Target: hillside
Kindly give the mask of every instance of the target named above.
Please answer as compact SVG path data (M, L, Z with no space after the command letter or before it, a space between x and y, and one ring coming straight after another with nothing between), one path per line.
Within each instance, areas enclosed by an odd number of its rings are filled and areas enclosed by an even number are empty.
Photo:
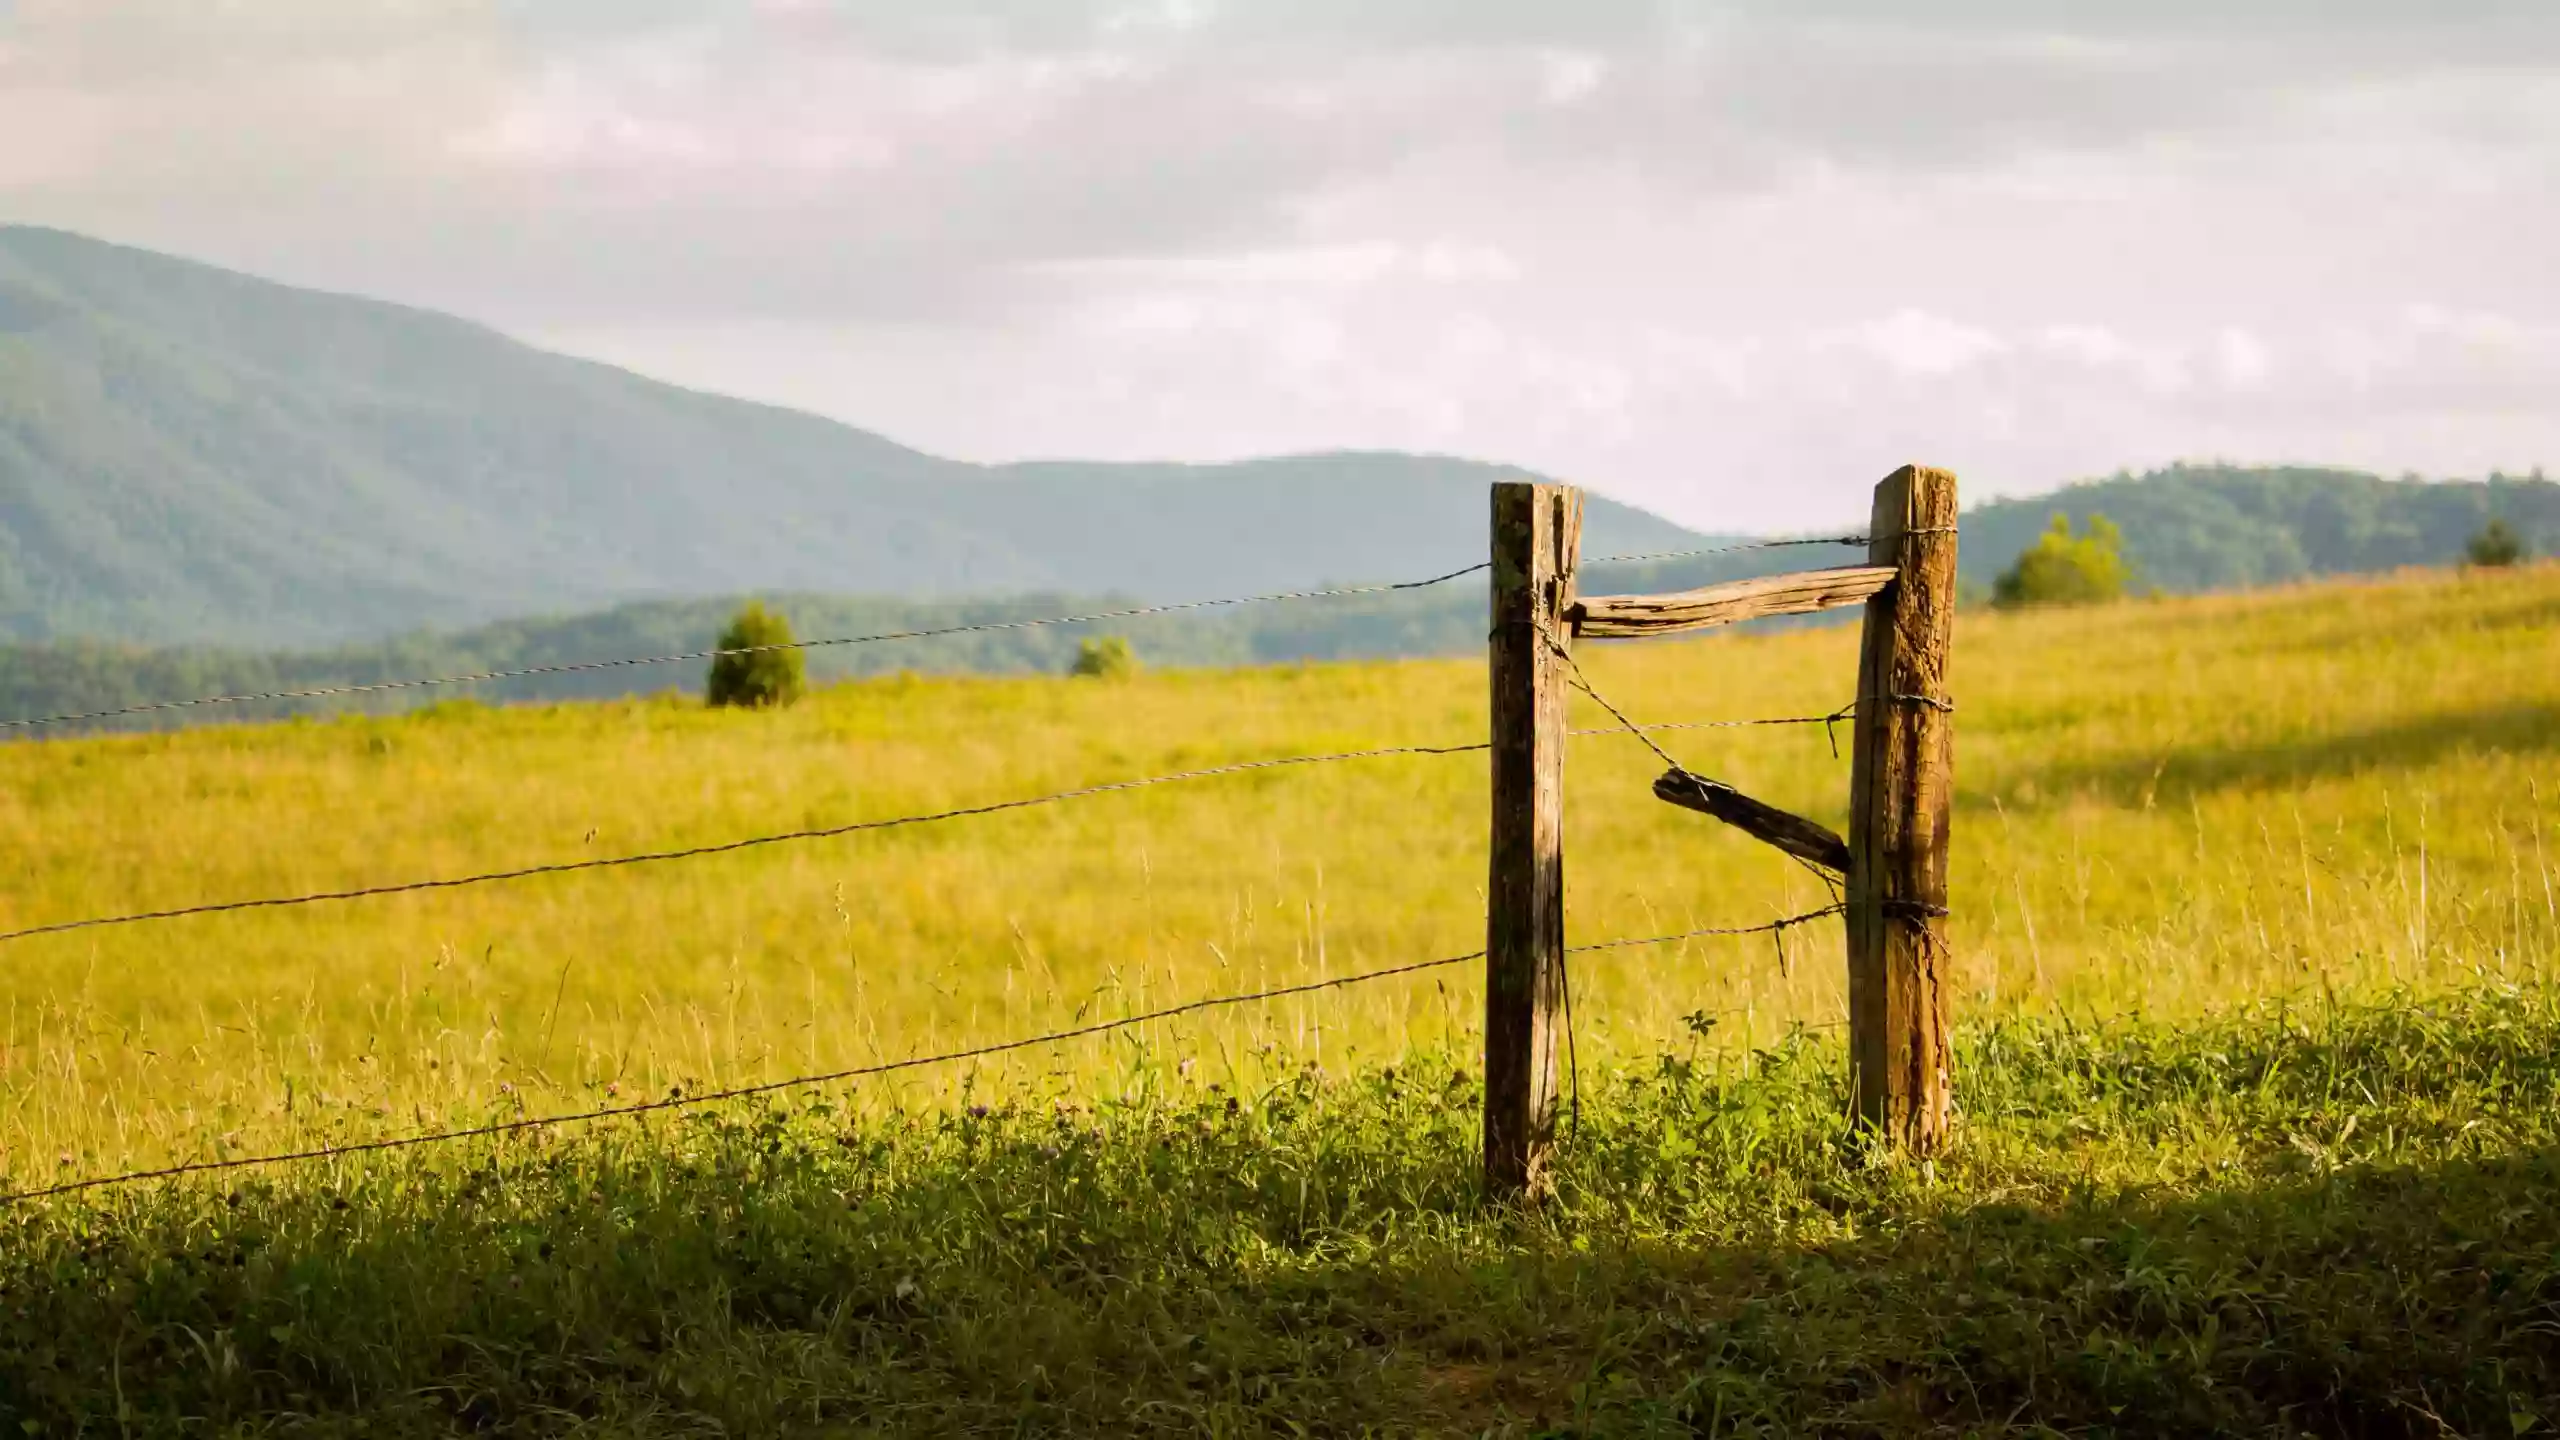
M304 651L122 646L92 641L0 645L0 720L98 712L187 697L300 690L694 652L712 645L743 596L636 602L586 614L530 618ZM1485 593L1480 576L1424 590L1195 611L1094 624L995 630L900 644L827 646L806 652L811 676L826 682L894 672L995 674L1064 671L1084 636L1112 632L1130 637L1148 665L1189 667L1466 654L1482 644ZM467 687L404 690L366 696L153 712L89 728L140 729L350 709L397 710L463 693L494 703L607 698L699 687L705 666L700 661L534 676ZM940 601L781 592L761 597L790 618L802 639L838 638L1116 611L1136 605L1132 596L1038 593L995 599ZM1595 588L1648 591L1805 563L1845 563L1793 549L1683 563L1611 567L1592 572Z
M1115 603L1071 596L1172 599L1434 573L1480 557L1485 484L1514 470L1457 459L1344 452L1205 467L1061 462L985 467L942 460L823 418L680 389L602 365L545 353L451 317L285 286L51 230L0 226L0 630L12 713L85 709L206 689L260 689L554 661L705 645L737 593L792 593L806 629L839 634ZM2518 524L2539 552L2560 547L2560 486L2537 479L2423 484L2334 469L2179 466L1976 507L1966 515L1965 577L1982 586L2059 511L2116 518L2148 584L2192 591L2448 562L2491 514ZM1479 601L1463 587L1388 601L1147 626L1158 656L1187 663L1448 653L1472 644ZM1642 511L1594 499L1588 553L1677 550L1708 542ZM1047 668L1062 636L939 646L927 669ZM1778 552L1611 577L1626 588L1664 588L1804 562L1804 552ZM588 682L518 688L522 696L600 693ZM865 656L830 656L829 674L865 673ZM640 671L606 679L655 689L669 678Z
M818 417L680 389L606 366L541 352L457 319L361 299L315 293L47 229L0 227L0 636L298 647L649 599L768 588L929 598L1062 590L1175 598L1448 568L1475 556L1491 465L1375 453L1303 456L1216 467L1058 463L986 468L942 460ZM1593 544L1621 550L1678 549L1696 537L1643 512L1600 502L1589 517Z
M2175 592L2229 589L2308 578L2450 564L2461 558L2466 541L2494 515L2519 528L2537 555L2560 550L2560 483L2496 476L2485 482L2397 480L2336 468L2176 465L2164 470L2076 484L2055 494L1978 506L1966 513L1963 556L1966 579L1986 584L2060 512L2083 524L2091 513L2107 515L2123 528L2127 550L2145 583Z
M2345 472L2181 469L1978 507L1965 516L1963 577L1976 596L2054 514L2127 516L2127 540L2145 583L2167 590L2202 590L2449 563L2489 514L2506 515L2547 555L2560 532L2552 485L2542 481L2416 484ZM148 648L79 641L0 646L0 719L92 713L192 696L307 689L693 652L710 646L743 595L641 601L581 614L524 618L309 650L275 651L197 647ZM996 630L901 644L829 646L808 652L811 675L827 682L900 671L992 674L1063 671L1085 635L1127 634L1148 664L1191 667L1472 654L1482 642L1483 581L1469 576L1427 590L1196 611L1087 625ZM1138 603L1130 594L1033 593L1000 598L940 600L765 591L804 639L851 637L1113 611ZM89 728L145 728L342 709L397 710L464 692L491 703L604 698L698 687L701 662L542 675L471 687L404 690L362 697L153 712ZM1591 566L1584 575L1588 593L1665 591L1775 570L1849 563L1848 550L1787 548L1639 565ZM1755 625L1759 630L1846 623L1851 612Z

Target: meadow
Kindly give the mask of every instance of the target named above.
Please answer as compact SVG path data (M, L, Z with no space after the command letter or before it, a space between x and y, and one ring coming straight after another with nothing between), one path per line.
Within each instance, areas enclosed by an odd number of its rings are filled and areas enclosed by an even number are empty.
M1469 1198L1478 972L1465 966L675 1121L146 1187L8 1209L0 1242L0 1398L40 1433L805 1432L1708 1432L2523 1433L2560 1420L2560 1208L2552 1200L2560 1035L2560 569L2432 574L2024 615L1967 611L1958 624L1954 916L1964 1138L1925 1173L1842 1143L1836 1029L1844 1004L1837 922L1771 938L1700 939L1576 958L1580 1104L1556 1204L1540 1215L1487 1215ZM891 1060L1208 996L1466 953L1481 945L1485 758L1461 753L1274 769L671 865L32 938L5 947L0 1172L12 1190L97 1171L544 1112ZM838 685L781 714L711 713L684 699L428 712L0 746L0 926L533 865L926 812L1230 762L1483 738L1482 664L1450 661L1152 673L1133 680L889 678ZM1576 739L1566 782L1570 940L1587 943L1773 920L1829 899L1804 871L1648 794L1660 762L1629 736ZM1855 634L1835 629L1586 650L1598 688L1647 723L1825 715L1850 697ZM1819 725L1663 732L1687 766L1837 826L1848 772Z

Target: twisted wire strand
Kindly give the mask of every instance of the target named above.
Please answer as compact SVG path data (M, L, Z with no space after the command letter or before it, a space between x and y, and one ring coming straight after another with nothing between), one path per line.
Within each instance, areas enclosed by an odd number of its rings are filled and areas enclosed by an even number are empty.
M801 651L1102 622L1219 608L1424 590L1490 569L1490 562L1480 563L1415 581L1293 591L1151 605L1071 615L1026 618L739 647L702 649L658 655L518 667L444 676L206 696L44 716L0 720L0 732L19 731L207 707L356 696L487 683L522 678L587 673L789 651ZM1587 564L1632 563L1698 557L1810 544L1865 544L1864 536L1835 538L1770 540L1678 552L1602 557Z
M798 651L1099 622L1212 608L1363 595L1428 588L1491 568L1488 561L1423 580L1171 603L1089 613L970 624L586 662L570 662L445 676L302 689L221 695L149 703L83 713L0 721L0 730L25 729L208 706L339 697L688 662L787 651Z
M1806 546L1842 546L1863 547L1872 543L1867 535L1773 539L1682 551L1607 556L1578 561L1583 566L1661 562L1770 549Z
M1445 746L1400 746L1243 762L1093 785L1042 795L924 813L772 834L698 846L528 866L461 876L185 906L49 923L0 933L0 945L45 936L243 911L289 908L463 888L556 875L695 859L761 848L983 816L1152 787L1272 769L1409 756L1438 756L1485 752L1488 742ZM1773 717L1762 719L1684 722L1652 727L1656 729L1696 729L1821 724L1827 717ZM1620 733L1607 727L1569 732L1577 736Z
M0 1195L0 1205L11 1205L157 1180L383 1152L681 1110L1059 1044L1220 1008L1276 1000L1452 967L1486 958L1481 951L1251 992L1195 1000L1136 1015L953 1051L690 1095L672 1094L664 1099L431 1132L261 1155L192 1162L87 1178ZM1713 928L1570 947L1575 953L1617 950L1709 937L1777 933L1839 912L1834 906L1757 925Z
M1064 791L917 814L792 831L697 846L531 866L460 876L277 897L214 903L53 923L0 933L0 944L48 935L238 911L283 908L477 886L554 875L694 859L760 848L991 815L1102 795L1261 770L1392 757L1458 754L1490 749L1486 743L1451 746L1404 746L1243 762L1087 786Z
M1622 728L1633 733L1675 774L1684 778L1703 795L1711 791L1731 791L1731 787L1690 770L1653 739L1652 735L1593 685L1572 652L1552 631L1540 626L1540 638L1568 668L1570 682L1619 721ZM1788 857L1816 878L1838 903L1843 896L1839 885L1828 873L1797 855ZM1827 726L1843 716L1855 713L1856 703L1820 721Z

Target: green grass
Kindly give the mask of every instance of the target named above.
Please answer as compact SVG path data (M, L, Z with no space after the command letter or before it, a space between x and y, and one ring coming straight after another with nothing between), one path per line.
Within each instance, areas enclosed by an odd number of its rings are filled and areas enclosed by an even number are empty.
M1926 1172L1843 1143L1837 932L1610 952L1576 963L1582 1114L1545 1213L1488 1213L1473 1188L1475 978L1466 968L1167 1024L1016 1058L615 1127L146 1186L0 1210L0 1406L44 1433L1696 1433L2514 1434L2559 1423L2559 907L2560 571L2541 568L1961 621L1953 929L1960 987L1959 1142ZM0 1173L15 1187L116 1167L434 1128L897 1058L1190 998L1466 952L1481 944L1484 780L1480 755L1269 772L696 864L33 940L8 947L0 1054ZM657 848L960 805L1229 760L1482 736L1481 667L1428 662L1066 680L868 681L769 716L652 702L418 715L0 748L0 925ZM1569 930L1577 943L1774 918L1824 899L1801 871L1647 794L1657 761L1622 737L1577 740L1568 785ZM1591 652L1597 683L1648 721L1827 712L1848 693L1854 637L1831 631ZM1695 768L1837 824L1847 776L1816 730L1682 732L1665 741Z
M1466 953L1480 945L1487 799L1482 755L1271 771L705 861L368 902L77 933L9 945L0 992L0 1174L18 1181L204 1153L210 1144L284 1145L352 1115L397 1127L513 1095L556 1109L604 1092L708 1087L892 1060L1191 998ZM1953 929L1964 1013L2205 1013L2268 994L2530 978L2554 953L2560 835L2560 569L2478 581L2441 577L2022 617L1970 613L1958 627ZM1125 684L1054 679L877 681L832 688L790 713L745 715L659 701L472 711L0 747L0 927L652 850L960 806L1238 760L1484 736L1481 664L1429 662L1152 674ZM1568 930L1577 943L1767 921L1827 898L1781 856L1649 796L1656 760L1628 738L1583 738L1567 767ZM1713 1013L1735 1045L1839 1020L1846 1003L1835 941L1812 931L1592 956L1576 972L1584 1055L1643 1057L1684 1039L1688 1014ZM1410 1046L1465 1053L1479 1005L1471 976L1454 972L1149 1029L1144 1043L1242 1085L1303 1059L1390 1061ZM1827 713L1852 689L1854 634L1835 632L1591 650L1594 680L1645 721ZM1814 728L1667 734L1684 762L1797 812L1841 823L1848 771ZM1095 1043L981 1067L986 1085L1114 1083L1125 1053ZM966 1074L932 1074L909 1088L948 1097Z
M1565 1146L1558 1202L1533 1217L1484 1210L1472 1181L1471 1077L1430 1059L1329 1081L1307 1075L1241 1096L1183 1082L1087 1110L1023 1104L849 1118L828 1101L730 1111L632 1129L172 1189L0 1218L0 1399L42 1433L1009 1434L1697 1433L2530 1434L2560 1395L2560 996L2483 990L2458 999L2251 1013L2197 1028L2010 1022L1965 1037L1963 1141L1930 1171L1879 1161L1842 1142L1838 1054L1822 1041L1586 1077L1583 1124Z

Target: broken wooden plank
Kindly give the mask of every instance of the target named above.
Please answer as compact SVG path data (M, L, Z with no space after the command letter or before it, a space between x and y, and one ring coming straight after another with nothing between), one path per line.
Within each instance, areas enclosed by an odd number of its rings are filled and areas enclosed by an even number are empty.
M1785 852L1844 877L1850 866L1850 851L1844 838L1818 823L1768 805L1720 783L1675 768L1656 781L1653 790L1658 799L1711 816Z
M1684 592L1645 596L1586 597L1568 611L1567 617L1577 637L1595 639L1664 636L1773 616L1809 613L1861 603L1883 590L1899 574L1897 567L1869 565L1793 573L1736 581Z

